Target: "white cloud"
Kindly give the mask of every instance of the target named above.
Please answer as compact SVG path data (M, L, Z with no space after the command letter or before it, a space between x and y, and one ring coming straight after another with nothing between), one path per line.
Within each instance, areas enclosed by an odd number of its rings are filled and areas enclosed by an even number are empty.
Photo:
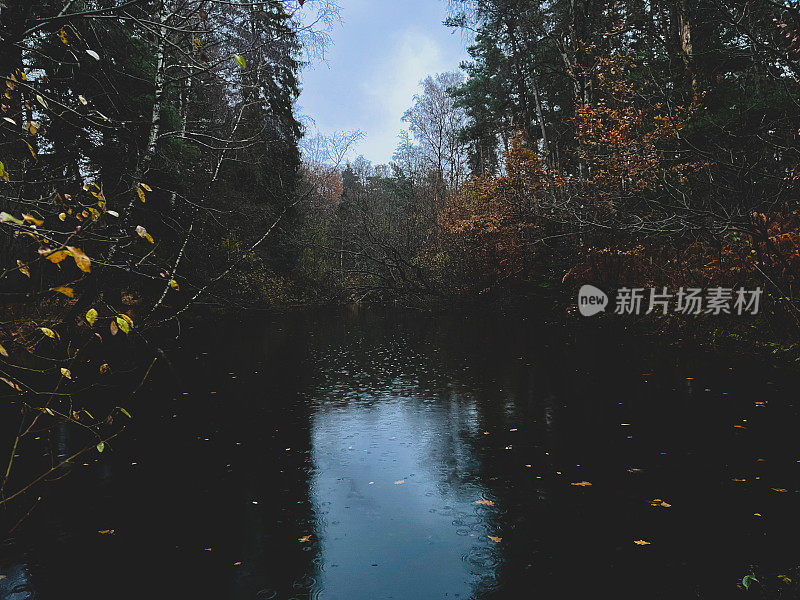
M362 84L362 89L369 102L369 110L373 124L367 132L367 139L359 150L376 162L388 162L397 143L397 135L405 126L401 119L404 112L410 107L414 95L419 92L419 84L427 75L447 70L451 70L456 66L446 59L440 45L433 39L424 33L413 29L408 29L393 36L388 54L367 77L366 81Z

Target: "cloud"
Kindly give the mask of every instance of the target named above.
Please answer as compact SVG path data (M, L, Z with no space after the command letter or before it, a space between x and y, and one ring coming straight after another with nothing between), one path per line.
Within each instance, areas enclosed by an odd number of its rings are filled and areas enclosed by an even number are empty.
M442 48L434 39L422 32L412 29L407 29L395 35L389 45L390 50L386 58L378 63L362 85L362 90L368 102L372 125L367 132L367 139L361 149L364 154L378 162L388 162L397 143L397 134L406 127L402 120L402 115L410 107L414 95L419 92L419 84L427 75L455 68L451 61L446 60Z

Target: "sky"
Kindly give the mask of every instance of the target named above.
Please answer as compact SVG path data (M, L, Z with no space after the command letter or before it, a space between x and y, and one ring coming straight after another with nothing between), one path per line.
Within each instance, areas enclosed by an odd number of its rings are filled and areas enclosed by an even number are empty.
M442 25L447 9L446 0L338 0L341 7L341 23L336 24L331 32L333 43L326 51L325 62L306 67L301 75L303 89L298 103L300 115L314 120L316 129L325 135L340 130L361 129L366 136L355 151L376 164L389 163L396 145L399 132L406 127L401 116L410 106L419 84L428 74L457 70L461 61L467 58L466 41L460 33ZM306 123L308 133L314 134L314 124Z

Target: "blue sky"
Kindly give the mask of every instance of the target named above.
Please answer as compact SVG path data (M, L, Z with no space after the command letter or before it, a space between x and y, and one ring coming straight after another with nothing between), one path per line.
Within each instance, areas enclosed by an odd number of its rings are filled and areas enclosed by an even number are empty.
M335 25L331 35L334 43L327 49L325 62L307 66L302 75L303 90L299 100L299 110L302 115L313 118L319 131L326 134L339 130L361 129L367 137L355 151L376 163L389 163L397 141L397 135L404 127L401 118L418 89L418 83L429 74L457 70L461 61L467 58L465 41L460 34L441 25L447 11L446 0L339 0L342 23Z

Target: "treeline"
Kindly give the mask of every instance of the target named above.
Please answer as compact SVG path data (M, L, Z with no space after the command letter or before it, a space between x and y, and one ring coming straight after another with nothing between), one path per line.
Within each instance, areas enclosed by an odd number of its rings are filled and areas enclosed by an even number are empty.
M325 0L233 2L216 0L8 0L0 5L0 74L4 79L0 121L0 395L6 399L0 419L0 439L13 440L0 470L0 506L27 498L35 489L26 485L38 468L46 475L61 467L55 454L18 475L16 467L29 442L70 426L87 445L81 452L102 451L130 416L129 397L145 383L155 359L167 362L149 334L161 324L178 333L184 311L201 301L236 306L263 299L283 300L299 256L295 235L300 203L300 125L295 111L299 68L325 41L324 25L336 16L336 5Z
M307 249L305 259L334 283L352 289L355 297L403 294L472 295L489 290L520 291L539 284L564 284L568 290L584 281L607 286L765 287L771 295L771 306L794 323L797 276L800 271L798 199L800 13L796 2L699 0L593 2L588 0L453 0L447 25L471 32L474 37L462 74L442 74L427 79L405 118L409 125L390 167L374 168L358 160L335 179L342 188L327 214L317 215L315 234L329 252Z

